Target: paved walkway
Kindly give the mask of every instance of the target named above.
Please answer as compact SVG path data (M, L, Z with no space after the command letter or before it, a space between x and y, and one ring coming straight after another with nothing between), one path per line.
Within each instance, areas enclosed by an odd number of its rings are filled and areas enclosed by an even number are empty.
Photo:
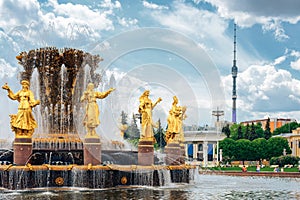
M202 174L209 174L220 175L237 176L261 176L278 177L285 177L296 178L300 178L300 172L247 172L229 171L223 171L205 170L200 170L199 173Z

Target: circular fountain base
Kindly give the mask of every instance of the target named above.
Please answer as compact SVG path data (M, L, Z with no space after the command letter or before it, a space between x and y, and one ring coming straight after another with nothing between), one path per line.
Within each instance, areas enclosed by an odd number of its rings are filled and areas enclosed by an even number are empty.
M0 187L12 190L18 190L32 188L63 187L95 188L109 188L121 186L139 185L146 186L163 186L172 183L189 183L194 178L195 168L194 166L186 165L170 166L154 165L150 166L130 165L105 165L107 166L99 165L68 165L64 166L54 165L31 165L29 164L25 166L0 165Z

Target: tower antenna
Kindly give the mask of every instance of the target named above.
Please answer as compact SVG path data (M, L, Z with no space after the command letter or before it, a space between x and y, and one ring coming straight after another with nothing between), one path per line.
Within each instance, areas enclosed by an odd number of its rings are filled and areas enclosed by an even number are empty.
M238 70L237 66L236 65L236 24L234 24L234 56L232 70L233 85L232 98L233 102L232 107L232 122L235 123L236 123L236 113L237 115L236 110L236 101L237 97L236 88L236 81Z

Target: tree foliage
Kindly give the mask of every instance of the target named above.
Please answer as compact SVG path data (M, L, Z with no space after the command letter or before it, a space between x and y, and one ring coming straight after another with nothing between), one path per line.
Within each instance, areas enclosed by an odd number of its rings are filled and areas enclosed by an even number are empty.
M264 137L267 141L270 137L271 139L271 135L270 122L270 118L268 118L266 124L264 132Z
M244 138L245 139L249 139L250 137L250 129L249 124L247 124L245 129Z
M155 147L156 148L164 148L166 145L167 144L165 138L165 132L162 127L161 124L160 118L158 121L158 126L157 131L156 129L154 136L156 140Z
M235 147L237 151L234 153L234 157L239 160L244 161L249 159L252 160L252 158L251 158L253 151L252 153L252 149L251 142L249 140L245 139L241 139L236 141L236 147Z
M289 154L291 153L291 150L288 143L287 139L282 137L273 137L268 140L266 151L266 159L270 159L270 158L279 156L283 155L284 148L285 150L286 148L286 153Z
M128 125L128 120L127 122L128 118L127 112L126 114L123 110L121 113L121 124L124 125Z
M240 124L238 127L237 134L237 138L238 140L243 138L243 134L242 127Z
M253 153L253 157L252 155L253 160L258 160L266 158L266 151L265 151L267 147L267 140L264 138L258 138L252 141Z
M286 124L278 128L277 128L273 131L273 135L278 135L282 133L290 133L297 128L300 127L300 123L299 125L297 122L293 122Z
M132 120L130 125L129 125L127 130L124 135L124 138L127 139L138 139L140 136L140 132L137 125L137 121L134 114L132 116Z
M288 155L286 156L272 157L270 160L270 164L273 165L279 165L280 167L284 167L284 165L289 165L287 164L293 165L297 165L300 160L300 158L299 157L291 156Z
M229 138L231 133L229 126L229 124L228 124L222 128L222 132L226 135L227 138Z
M260 123L254 124L252 123L250 127L248 123L246 126L242 124L234 124L230 126L230 138L235 139L233 140L246 139L253 140L259 138L263 138L264 136L264 132L262 128L262 124Z
M223 155L223 157L229 157L231 159L236 159L234 158L234 154L237 150L236 149L235 140L234 140L230 138L225 138L225 139L219 142L219 149L222 149Z
M287 139L282 137L273 137L268 140L262 138L258 138L251 141L247 139L234 140L230 138L226 138L219 143L219 148L222 149L223 157L227 157L233 160L242 160L240 161L251 160L255 161L265 159L269 160L270 158L278 156L283 155L283 149L286 149L287 154L291 154L291 150L288 144Z
M250 134L248 139L252 141L253 140L257 138L258 138L258 136L255 129L255 128L253 121L250 128Z

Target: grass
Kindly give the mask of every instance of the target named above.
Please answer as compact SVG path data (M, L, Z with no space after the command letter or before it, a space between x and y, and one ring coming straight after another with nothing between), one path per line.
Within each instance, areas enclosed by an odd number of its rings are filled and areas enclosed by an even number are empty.
M241 168L239 167L209 167L211 168L207 168L212 170L229 171L241 171ZM299 172L299 171L297 167L294 167L290 168L284 168L284 172ZM266 166L266 167L260 169L261 172L273 172L274 170L274 168L271 168ZM256 170L256 166L249 166L247 169L247 171L251 172L255 172Z

